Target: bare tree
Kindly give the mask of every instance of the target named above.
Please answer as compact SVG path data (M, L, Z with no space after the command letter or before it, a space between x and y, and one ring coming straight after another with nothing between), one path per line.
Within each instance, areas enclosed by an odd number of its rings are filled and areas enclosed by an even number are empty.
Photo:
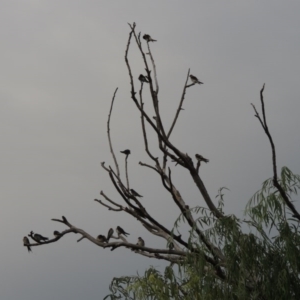
M99 192L102 198L94 200L113 213L126 213L137 219L144 228L152 234L165 240L170 247L168 249L154 248L146 246L142 239L136 244L129 242L121 227L115 236L112 230L107 237L103 236L94 237L82 229L75 226L65 217L52 219L53 221L63 223L68 228L64 231L56 234L54 239L43 241L34 239L33 233L29 234L36 243L29 244L26 240L25 247L31 247L45 245L56 242L69 233L76 233L81 235L79 241L85 238L99 247L113 250L120 247L130 250L134 250L136 254L167 261L174 265L179 265L193 254L202 256L204 270L219 280L232 283L235 279L229 277L229 260L222 238L231 235L232 240L241 246L244 242L246 235L248 240L252 237L243 233L240 227L241 223L249 224L249 220L241 221L233 215L225 215L222 209L222 204L216 205L209 194L199 172L202 162L208 163L208 159L197 153L189 154L180 149L180 145L176 145L170 140L181 112L185 98L189 88L202 83L188 71L178 106L172 122L170 128L166 128L160 113L159 100L159 85L155 61L151 51L151 43L155 41L148 35L144 35L144 42L141 38L141 34L136 32L136 23L129 24L130 30L125 53L125 58L130 80L130 90L131 98L141 116L141 125L146 155L151 159L152 165L140 161L140 165L153 171L160 179L162 184L178 208L180 213L191 229L192 235L197 240L200 247L193 243L190 236L185 238L179 234L175 234L173 228L168 228L147 211L147 207L139 200L140 194L136 191L130 188L127 159L131 151L125 150L125 175L126 181L122 180L118 163L111 140L110 121L113 110L114 101L117 95L117 87L113 95L107 123L107 132L110 150L115 166L106 166L104 161L101 164L119 194L120 199L113 199L104 191ZM203 208L204 216L197 218L172 180L172 172L169 164L170 160L188 171L190 178L196 186L207 207ZM267 125L263 94L264 86L260 92L261 98L262 118L253 104L255 114L269 139L271 145L273 169L273 186L280 195L284 201L284 205L291 211L295 220L300 220L300 216L289 198L287 191L278 178L277 172L275 147ZM134 79L128 54L133 43L138 47L145 69L145 73L140 75L138 85ZM160 156L156 157L150 148L147 132L150 128L155 134L158 141L157 147L160 152ZM153 117L144 109L143 94L150 93L155 116ZM244 286L250 292L254 290L257 279L256 274L249 272ZM214 224L213 228L218 231L218 238L214 240L203 227L203 223L207 224L209 219L209 224ZM223 227L230 228L230 233L220 233ZM220 189L220 200L222 200L222 189ZM186 294L183 289L182 295ZM151 144L151 148L156 146Z

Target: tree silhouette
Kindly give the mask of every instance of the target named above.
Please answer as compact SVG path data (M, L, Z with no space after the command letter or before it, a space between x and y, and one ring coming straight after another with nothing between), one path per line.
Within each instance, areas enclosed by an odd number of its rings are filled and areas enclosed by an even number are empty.
M113 213L125 212L137 220L152 234L166 240L167 248L151 248L140 238L137 244L129 242L125 230L119 227L115 233L111 228L106 236L94 237L82 229L75 226L64 216L60 219L55 218L51 220L65 224L68 229L56 233L54 238L49 240L36 240L32 231L29 235L36 243L29 244L24 242L25 247L41 246L56 242L69 233L77 233L81 235L79 241L85 238L97 246L114 250L121 247L140 255L171 262L163 275L153 268L148 269L144 276L113 278L110 299L148 299L152 297L156 299L254 299L295 299L300 297L300 241L298 228L300 216L293 203L291 195L296 193L300 186L300 176L294 174L285 166L278 177L275 146L267 124L263 94L264 85L260 92L261 115L252 103L254 112L270 142L273 168L273 177L263 183L262 190L256 193L248 204L245 219L241 220L234 215L225 215L223 209L224 187L219 190L217 206L208 192L199 172L202 162L210 162L199 153L187 154L171 141L171 136L179 118L188 89L202 83L188 70L180 100L170 128L166 128L160 113L159 100L159 87L155 62L150 45L154 40L148 35L144 35L145 43L141 38L141 34L136 32L136 23L130 25L130 31L125 53L125 60L129 74L131 98L141 116L141 125L146 155L151 159L152 164L140 163L140 165L153 171L160 179L162 185L180 211L180 215L174 228L167 228L151 214L140 200L141 195L130 187L130 179L128 173L128 158L131 149L122 150L125 156L125 182L122 178L111 139L110 123L114 102L117 95L117 87L113 95L107 123L107 135L114 166L107 166L102 161L101 166L107 173L121 200L112 198L104 191L99 192L102 198L94 200ZM207 207L196 207L191 209L172 180L172 171L170 162L187 170L186 179L193 181ZM140 75L138 85L134 79L128 54L133 43L138 47L145 67L145 73ZM143 96L146 92L150 94L155 115L150 117L150 112L144 109ZM147 131L152 130L157 138L157 145L151 144L151 148L157 147L161 155L155 156L150 148ZM191 229L188 236L180 235L178 229L183 219ZM243 227L249 227L248 233L243 232ZM146 51L142 48L146 43Z

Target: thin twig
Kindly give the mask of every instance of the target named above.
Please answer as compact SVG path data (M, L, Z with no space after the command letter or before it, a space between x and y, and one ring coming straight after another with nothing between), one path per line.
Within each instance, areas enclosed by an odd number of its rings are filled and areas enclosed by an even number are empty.
M113 105L118 88L116 88L116 89L113 96L111 104L110 111L108 116L107 127L108 140L109 140L110 151L113 157L115 163L116 169L118 176L120 176L119 166L118 165L117 160L114 153L111 140L110 133L110 121Z
M168 140L169 139L172 132L177 121L179 114L182 109L183 102L185 98L185 96L187 85L188 80L189 78L190 70L189 68L185 84L183 90L180 102L174 118L173 122L167 135Z
M101 200L97 199L95 199L93 200L108 208L108 210L117 211L121 211L123 210L119 208L119 209L112 208L112 207L106 204Z
M153 160L158 164L158 158L155 158L151 153L149 149L148 144L147 135L145 125L145 118L142 112L143 110L144 104L142 99L143 83L141 83L141 88L139 92L140 100L140 106L142 110L141 113L141 120L143 135L145 147L145 150L149 157Z
M127 162L128 158L128 155L126 155L125 160L125 170L126 178L127 186L127 190L131 189L130 188L129 183L128 168L128 160Z
M156 86L156 95L158 95L159 89L158 81L157 76L157 74L155 62L151 52L150 46L148 41L147 43L148 49L149 53L148 51L152 64L154 73L154 77Z

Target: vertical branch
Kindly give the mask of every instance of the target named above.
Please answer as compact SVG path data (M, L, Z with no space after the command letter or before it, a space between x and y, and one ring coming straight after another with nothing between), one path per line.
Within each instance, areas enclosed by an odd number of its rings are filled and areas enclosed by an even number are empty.
M163 125L161 119L159 110L158 99L156 91L154 91L152 79L150 75L151 72L148 66L147 60L144 52L142 48L141 42L139 41L134 29L136 27L130 26L132 28L132 32L135 38L137 44L140 51L146 68L144 69L146 70L149 81L150 90L153 102L154 110L155 110L156 116L160 125L160 129L162 133L162 134L165 138L166 136Z
M179 114L182 109L182 105L185 98L185 96L187 85L188 80L189 78L190 70L189 68L186 81L184 87L181 99L179 105L178 109L177 109L175 117L169 131L167 135L168 140L173 130L178 118Z
M129 23L129 25L131 29L131 33L130 31L128 41L125 52L125 60L128 70L130 79L131 91L131 95L132 99L136 102L135 94L136 94L134 87L133 75L132 74L131 69L128 58L128 54L131 40L133 32L135 28L135 22L132 27Z
M268 136L271 145L272 153L273 171L274 176L274 180L278 181L277 180L277 170L276 155L275 146L272 137L270 133L267 125L266 118L264 102L263 93L265 85L265 83L260 91L260 97L262 109L263 118L263 122L264 126L263 127L267 136Z
M117 160L114 153L111 140L110 133L110 121L113 105L117 90L119 89L117 87L116 89L113 96L111 104L110 111L108 116L107 127L108 140L109 140L110 151L113 157L115 163L116 169L118 176L120 176L119 166L118 165Z
M131 189L130 188L129 184L128 169L128 155L126 155L125 160L125 170L126 176L127 186L127 190Z
M154 76L156 88L156 95L158 95L159 89L159 87L157 77L156 67L155 62L152 55L149 44L149 42L147 42L148 49L149 53L148 53L149 55L153 66Z
M145 125L145 118L143 114L144 108L144 104L142 100L142 97L143 83L141 83L141 88L139 92L140 98L141 116L141 120L143 135L145 147L145 150L146 152L152 160L156 161L157 164L158 162L158 158L156 158L153 156L149 150L147 136Z
M269 140L271 147L272 151L272 155L273 177L273 183L274 185L278 190L281 196L284 200L286 204L291 210L294 214L294 218L295 216L299 221L300 219L300 215L292 203L289 199L288 196L278 181L277 170L276 154L275 147L272 137L270 133L267 125L266 118L265 108L263 94L265 83L260 91L261 108L262 106L263 121L261 118L254 105L252 104L251 104L255 112L255 117L257 117L261 124Z
M185 96L187 85L188 80L189 78L190 70L189 68L186 81L184 87L180 102L174 118L173 122L167 135L167 139L169 139L172 132L179 116L179 114L182 109L183 102L185 98ZM167 161L166 156L167 155L164 155L163 164L163 168L165 169Z

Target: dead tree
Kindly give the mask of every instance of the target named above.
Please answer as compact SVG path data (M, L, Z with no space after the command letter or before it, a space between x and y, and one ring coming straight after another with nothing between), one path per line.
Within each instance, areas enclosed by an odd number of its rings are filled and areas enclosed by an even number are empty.
M151 50L151 37L144 42L141 38L141 34L136 32L135 22L133 25L129 24L130 31L125 53L125 60L129 75L131 89L130 90L131 98L141 116L141 125L146 155L151 159L152 164L139 162L140 165L155 172L177 207L179 211L195 234L204 246L204 250L199 249L182 236L174 233L172 228L166 228L163 223L149 213L145 205L139 199L138 193L130 188L127 160L130 151L124 151L125 157L125 175L126 181L122 180L118 163L111 140L110 131L110 121L118 88L117 87L112 98L107 124L107 133L110 150L115 166L106 166L104 161L100 164L107 173L114 187L119 194L120 199L111 199L104 190L99 193L103 198L94 200L113 213L127 213L140 222L150 233L163 239L172 247L161 249L148 247L141 242L137 244L129 242L123 233L118 232L116 236L111 230L109 237L94 237L82 229L75 226L64 216L60 219L52 219L53 221L62 223L68 228L64 231L56 234L54 238L47 241L33 243L25 246L34 247L56 242L69 233L76 233L81 235L79 241L85 238L99 247L113 250L120 247L125 247L124 251L135 251L137 255L141 255L167 261L177 265L186 257L187 253L199 253L204 257L207 267L221 280L226 279L226 257L221 249L206 236L185 200L172 180L172 173L167 161L172 161L181 167L186 169L194 182L210 213L212 219L221 222L228 220L231 216L226 216L220 208L216 206L198 172L202 162L209 162L207 159L196 153L191 154L185 153L171 141L171 136L180 115L188 89L200 83L195 77L190 75L190 70L188 70L180 100L170 128L166 128L160 113L159 102L159 87L155 62ZM299 214L278 181L277 174L275 147L267 125L262 88L261 93L262 116L261 118L254 105L255 114L269 139L271 145L273 161L273 182L289 208L293 213L294 217L300 220ZM128 55L131 46L136 43L142 58L145 69L145 74L140 76L138 85L134 79ZM150 150L147 136L146 125L155 132L161 157L156 157ZM155 116L151 116L144 108L143 93L150 93ZM192 82L188 83L191 77ZM243 236L241 231L239 236Z

